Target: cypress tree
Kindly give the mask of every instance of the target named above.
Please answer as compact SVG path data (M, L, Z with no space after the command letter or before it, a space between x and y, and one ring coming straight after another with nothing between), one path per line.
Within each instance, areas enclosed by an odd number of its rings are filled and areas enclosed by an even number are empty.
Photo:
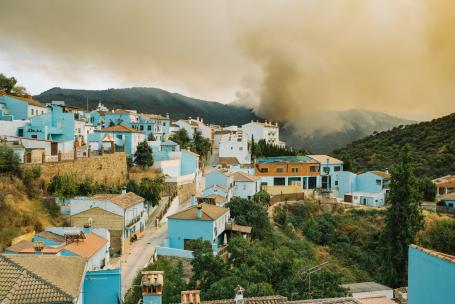
M407 286L407 277L408 249L409 245L415 242L417 233L424 227L424 221L421 206L421 195L418 189L417 181L414 175L411 160L411 155L410 146L406 145L401 152L399 162L391 168L391 177L390 190L387 201L390 205L386 213L384 232L383 236L384 248L382 271L384 278L384 282L393 288Z

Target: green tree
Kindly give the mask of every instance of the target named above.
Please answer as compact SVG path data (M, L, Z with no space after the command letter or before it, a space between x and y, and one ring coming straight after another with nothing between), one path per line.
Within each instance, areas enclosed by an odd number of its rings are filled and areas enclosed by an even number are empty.
M409 245L415 242L417 233L423 228L424 224L421 206L421 196L418 190L417 181L413 173L413 168L411 164L411 153L410 148L407 144L401 151L400 158L397 164L391 167L391 176L390 191L388 197L388 201L390 205L385 215L384 240L383 273L385 277L385 282L392 287L396 287L407 286L407 277L408 249Z
M153 159L152 150L147 141L145 139L144 141L138 144L137 149L134 155L135 159L134 160L135 164L144 168L148 167L153 165Z
M213 254L212 247L209 241L205 241L200 239L193 242L193 255L194 257L191 263L193 270L193 275L190 281L190 286L201 291L202 295L207 292L211 285L222 278L226 274L227 266L223 260L218 256Z
M197 130L196 130L193 137L192 144L192 151L200 155L201 157L206 158L211 148L211 145L209 140L203 137L201 132Z
M179 145L181 149L186 149L190 147L191 141L186 130L184 129L180 129L174 134L170 137L170 140L174 141L175 143L179 144Z
M268 217L267 209L258 202L239 198L234 198L225 206L230 209L231 217L235 219L236 223L243 225L252 226L252 235L254 238L258 238L262 239L268 236L271 232L272 228L270 223Z
M147 138L148 141L155 141L156 139L153 133L150 133Z
M142 196L145 199L146 203L152 206L156 206L159 202L161 197L160 195L163 190L164 186L164 178L160 176L161 177L156 177L152 179L148 178L143 178L138 188L139 192L138 195Z
M20 176L19 158L16 153L12 149L1 143L0 144L0 174L7 173L14 174Z
M436 185L433 183L431 179L427 178L422 178L418 180L418 187L425 201L434 202L436 198L436 194L437 190Z
M262 190L258 192L253 196L253 200L265 207L269 207L270 205L270 201L271 199L269 194L265 191Z
M256 158L256 146L253 134L251 137L250 150L252 163Z
M107 126L112 127L116 125L114 121L112 120L110 120L109 123L109 125Z
M455 219L450 218L438 220L434 223L423 236L421 242L423 246L427 247L440 252L452 255L455 255Z
M71 198L77 195L79 190L79 185L78 181L74 175L68 174L64 174L62 175L58 175L54 176L49 186L49 191L52 195L61 199L66 199Z
M0 74L0 90L1 90L8 94L11 94L13 89L15 86L17 82L17 80L13 77L7 78L4 74Z

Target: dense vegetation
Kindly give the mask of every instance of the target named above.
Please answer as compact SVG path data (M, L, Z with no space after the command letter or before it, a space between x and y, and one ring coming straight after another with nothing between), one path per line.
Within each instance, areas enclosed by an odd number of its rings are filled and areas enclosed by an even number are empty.
M210 141L206 138L203 137L200 131L195 131L192 140L185 129L181 129L171 136L170 139L179 145L181 149L188 149L197 154L201 156L201 158L207 158L209 151L210 153L211 146Z
M414 156L412 161L416 175L429 177L433 178L455 173L455 132L455 114L450 115L427 122L405 126L396 127L391 130L375 134L354 142L341 149L333 151L334 156L352 163L352 166L355 171L376 170L381 170L388 168L398 160L400 150L405 144L409 144L414 152Z
M252 137L250 145L250 150L252 158L255 159L263 157L267 157L288 156L294 156L298 154L298 152L289 147L282 147L272 144L267 143L266 141L262 139L257 142L254 141L254 137Z
M31 95L27 92L25 88L17 85L17 79L14 77L8 77L3 74L0 73L0 95L5 94L7 94L20 97L31 97Z

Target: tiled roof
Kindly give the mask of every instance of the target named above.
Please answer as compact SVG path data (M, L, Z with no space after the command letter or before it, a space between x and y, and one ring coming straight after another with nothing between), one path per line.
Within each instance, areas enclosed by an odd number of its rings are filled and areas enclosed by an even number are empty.
M100 250L108 241L94 233L90 233L86 235L86 238L78 242L73 242L65 246L63 249L67 250L82 257L86 258L90 258Z
M227 176L232 176L234 173L231 171L225 168L220 168L216 170L218 171L218 172L223 174Z
M228 212L229 212L229 209L222 207L217 206L203 203L201 204L202 208L202 218L199 220L215 220L219 218ZM181 219L194 220L198 220L197 216L197 212L198 206L192 206L188 208L169 216L168 218L173 219Z
M252 175L247 174L243 172L236 172L232 175L234 176L234 181L238 181L253 182L257 181L261 178L260 177Z
M44 107L45 109L46 105L37 100L35 100L31 98L21 97L9 95L4 95L10 98L12 98L20 100L28 103L29 105L43 107Z
M289 303L286 297L280 296L266 296L262 297L254 297L244 298L245 304L284 304ZM236 300L232 299L227 299L223 300L203 301L202 300L201 304L234 304Z
M412 244L411 243L410 247L421 251L429 255L431 255L445 261L450 263L455 264L455 256L450 255L432 250L425 248Z
M214 199L215 203L215 204L219 205L225 203L227 201L226 197L220 196L222 195L215 194L211 194L205 197Z
M433 184L434 183L438 186L442 186L446 185L451 186L455 184L455 176L451 175L447 175L447 176L440 177L433 180Z
M234 165L238 165L240 164L237 158L235 157L219 157L218 163L223 164Z
M299 301L290 301L287 303L292 304L361 304L361 302L357 299L350 297L345 297L341 298L333 298L319 299L315 299Z
M438 201L447 200L455 200L455 192L451 193L450 193L438 196L437 199Z
M313 159L322 164L326 164L327 162L327 160L329 160L329 164L340 164L344 163L340 160L330 156L326 155L309 155L307 156Z
M47 231L43 231L35 235L58 243L62 243L65 242L65 238L63 236Z
M378 176L383 178L390 179L390 177L391 177L389 173L382 171L369 171L372 173Z
M23 240L5 249L7 251L16 252L14 253L19 253L28 248L32 248L34 247L34 243L31 241L25 240Z
M97 194L93 196L90 197L91 200L96 200L103 201L105 200L110 201L115 204L125 209L137 204L143 201L145 199L141 197L132 192L127 192L129 193L115 194Z
M85 259L78 257L48 256L46 255L20 255L11 254L7 255L0 255L0 302L3 303L31 304L36 303L73 303L79 297L86 265Z
M142 133L135 129L127 126L121 125L115 125L117 126L113 126L101 129L102 130L98 130L95 132L115 132L134 133Z

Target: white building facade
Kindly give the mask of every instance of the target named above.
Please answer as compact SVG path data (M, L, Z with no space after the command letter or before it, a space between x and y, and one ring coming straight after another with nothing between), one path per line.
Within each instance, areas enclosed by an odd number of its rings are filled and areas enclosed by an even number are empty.
M241 132L232 132L234 133L225 134L220 138L219 149L219 158L226 157L233 157L237 158L238 162L241 164L251 164L251 157L250 153L248 149L248 140L246 136Z
M250 121L252 122L242 125L242 130L248 140L251 140L253 136L256 143L260 140L265 140L269 144L285 147L285 143L279 140L279 128L278 123L273 123L268 121L262 122L258 122Z

